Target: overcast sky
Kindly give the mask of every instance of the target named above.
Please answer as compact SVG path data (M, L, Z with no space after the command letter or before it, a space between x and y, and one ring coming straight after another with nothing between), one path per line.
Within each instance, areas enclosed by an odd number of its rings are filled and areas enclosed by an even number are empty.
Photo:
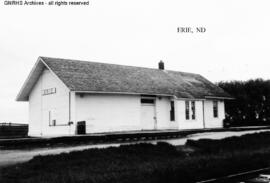
M165 69L198 73L214 82L224 80L245 80L253 78L258 78L270 79L270 45L270 21L269 0L254 1L248 0L188 0L184 1L176 0L91 0L90 5L77 7L71 6L4 6L4 0L0 5L0 95L0 122L10 121L28 123L28 102L15 102L15 98L28 74L39 56L43 56L78 59L145 67L156 68L159 60L163 60L165 64ZM206 33L177 33L177 27L195 27L202 26L206 28Z

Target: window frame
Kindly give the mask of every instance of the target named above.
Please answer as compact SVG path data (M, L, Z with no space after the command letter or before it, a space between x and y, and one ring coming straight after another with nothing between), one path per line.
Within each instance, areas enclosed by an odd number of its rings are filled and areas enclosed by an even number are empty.
M175 121L175 102L174 101L170 101L170 108L171 106L170 113L170 121L173 122Z
M185 101L185 118L186 120L190 120L190 102L189 101Z
M186 100L185 103L185 119L189 121L195 121L196 119L196 100Z
M218 108L218 102L219 101L215 100L213 102L213 117L215 118L219 118L219 116L218 111L219 113Z
M155 105L155 99L153 98L141 98L140 102L142 106L143 105ZM151 102L150 103L150 101L151 101Z
M191 118L192 120L196 120L196 105L195 101L191 101Z

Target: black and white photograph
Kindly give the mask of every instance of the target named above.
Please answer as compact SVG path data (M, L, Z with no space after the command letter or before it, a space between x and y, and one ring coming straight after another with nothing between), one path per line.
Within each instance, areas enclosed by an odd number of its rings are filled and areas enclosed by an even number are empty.
M170 0L127 0L1 0L0 5L0 176L0 183L270 183L270 4L269 0Z

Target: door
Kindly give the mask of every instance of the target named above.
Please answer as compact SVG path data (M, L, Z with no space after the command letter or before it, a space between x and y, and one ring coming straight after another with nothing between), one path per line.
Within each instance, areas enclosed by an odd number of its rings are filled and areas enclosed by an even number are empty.
M156 123L155 125L156 121L155 110L155 105L153 104L154 105L149 104L145 104L143 105L142 103L141 108L141 119L142 129L145 130L154 130L156 127Z

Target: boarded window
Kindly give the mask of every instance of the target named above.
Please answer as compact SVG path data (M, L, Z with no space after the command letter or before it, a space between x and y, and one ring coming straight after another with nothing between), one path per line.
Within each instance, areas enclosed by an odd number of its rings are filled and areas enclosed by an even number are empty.
M170 115L170 119L171 121L175 121L175 114L174 101L171 101L171 106Z
M192 101L191 103L191 107L192 115L191 116L194 121L196 118L196 114L195 101Z
M213 101L213 114L214 118L218 118L218 101Z
M190 109L189 105L189 101L185 101L185 110L186 120L189 120L190 119L189 114L190 116L190 112L189 109L190 111L189 107Z
M142 98L141 101L142 104L154 104L154 99L152 99Z

